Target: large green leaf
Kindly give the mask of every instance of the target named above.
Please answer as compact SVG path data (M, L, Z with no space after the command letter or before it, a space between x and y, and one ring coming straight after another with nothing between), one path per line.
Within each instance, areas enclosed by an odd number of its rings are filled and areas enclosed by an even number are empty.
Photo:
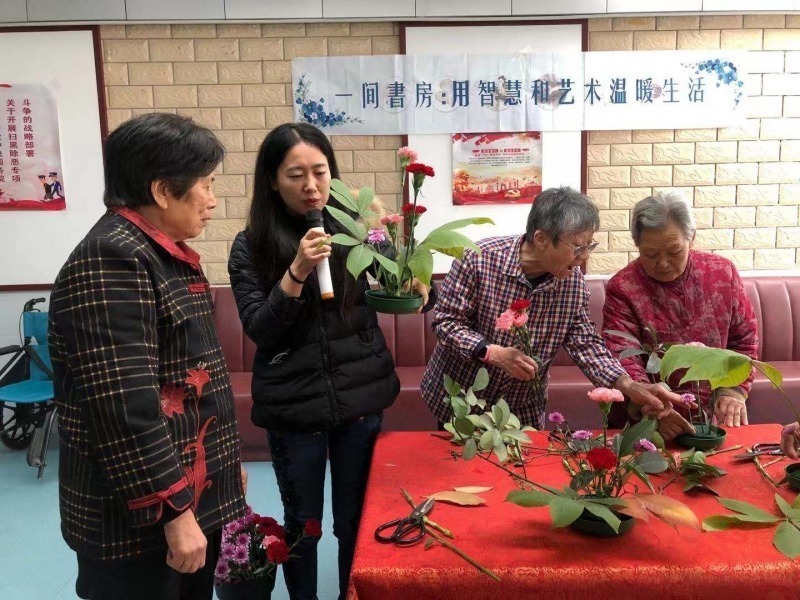
M430 283L433 269L433 257L428 247L420 245L414 251L407 264L413 275L425 285L430 287Z
M727 508L733 511L752 518L754 522L775 522L781 520L780 518L753 505L743 501L727 498L718 498L718 501Z
M796 521L800 521L800 510L794 508L783 498L779 495L775 493L775 499L781 511L787 518L792 519Z
M669 466L667 459L664 456L657 452L644 452L636 460L636 466L645 473L650 474L655 474L663 472L667 470Z
M531 441L527 434L517 428L510 429L504 429L502 432L503 441L508 443L512 443L516 441L527 444L532 442Z
M363 240L366 238L367 233L364 225L355 221L350 215L341 210L330 205L326 205L325 209L350 232L356 239Z
M480 250L471 239L460 233L453 231L439 228L430 232L420 244L434 250L455 258L460 260L463 256L464 248L469 248L477 252Z
M495 430L491 429L486 431L481 435L478 443L481 450L490 450L493 446L494 434Z
M359 215L364 216L371 212L370 209L371 204L375 196L374 190L368 187L363 187L359 190L358 199L357 197L358 211Z
M445 374L444 377L444 385L445 389L449 395L454 396L461 394L461 388L459 384L452 379L449 375Z
M467 418L456 418L454 424L456 431L467 437L471 437L475 430L475 425Z
M522 490L513 490L508 493L506 500L507 501L523 507L541 507L548 506L550 502L555 496L547 493L535 490L524 491Z
M677 344L670 347L662 357L660 372L662 379L667 379L674 371L684 368L688 369L680 382L682 384L689 381L709 381L712 389L737 386L743 382L749 377L752 366L752 359L742 354L726 349L690 346L681 344Z
M775 387L779 387L782 383L782 375L776 368L769 364L759 361L752 361L755 368L763 373L771 382Z
M564 527L569 525L579 518L583 511L584 505L579 501L563 497L553 497L549 504L549 508L554 528L560 527Z
M794 559L800 556L800 531L792 522L784 521L778 525L773 540L774 546L783 554L791 559Z
M474 218L470 218L457 220L446 223L437 228L440 230L451 230L460 228L471 225L490 224L494 224L491 218L483 217L476 217Z
M489 383L489 377L487 369L482 366L478 371L475 378L472 388L472 390L476 392L481 391L487 387Z
M354 246L348 254L346 265L349 272L357 279L373 262L373 255L367 247L362 245L360 246Z
M359 207L357 201L353 198L349 187L340 180L335 178L331 179L331 183L330 187L331 193L339 202L354 212L359 212Z
M465 460L469 460L473 458L477 453L477 446L475 441L473 438L469 438L466 442L462 455Z
M614 531L618 533L621 522L619 518L608 508L606 506L594 504L591 502L586 502L584 505L587 510L596 516L604 520Z
M638 423L626 429L622 432L620 446L618 456L621 458L633 453L635 444L642 439L649 440L659 424L656 420L643 420Z
M364 243L360 240L358 240L346 234L338 233L330 237L329 241L340 245L349 246L354 246Z
M369 251L371 252L375 260L377 260L384 269L396 277L398 276L398 267L396 263L371 247L368 246Z

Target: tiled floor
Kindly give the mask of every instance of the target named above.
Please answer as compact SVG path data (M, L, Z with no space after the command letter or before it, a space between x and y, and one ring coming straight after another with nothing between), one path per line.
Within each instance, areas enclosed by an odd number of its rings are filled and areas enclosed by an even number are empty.
M0 600L77 600L74 588L77 569L74 553L67 547L61 536L58 509L57 450L51 450L48 459L49 465L42 480L37 480L35 469L27 466L24 452L12 452L0 446ZM271 462L245 463L250 475L249 482L248 501L259 514L275 516L280 522L282 509ZM336 542L331 530L330 501L328 493L326 497L326 511L323 521L323 534L319 549L319 599L326 600L336 598L338 591L336 556ZM273 600L284 600L288 598L281 573L272 596Z

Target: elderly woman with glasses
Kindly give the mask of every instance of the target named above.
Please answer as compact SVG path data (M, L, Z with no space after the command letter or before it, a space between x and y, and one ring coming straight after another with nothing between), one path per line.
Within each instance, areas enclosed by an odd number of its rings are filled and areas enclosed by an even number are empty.
M442 286L433 324L438 341L422 380L422 395L430 409L442 423L450 418L450 406L441 399L446 395L442 376L448 375L465 388L472 384L479 369L486 365L490 375L489 386L480 394L490 405L502 396L523 424L543 428L547 392L548 370L562 345L594 385L619 389L647 414L664 415L678 397L659 386L633 380L605 346L589 315L587 288L580 268L597 244L592 239L599 226L599 214L595 205L584 195L569 188L543 190L530 209L525 234L485 239L478 242L481 253L466 250L461 261L455 261ZM512 333L496 329L496 320L515 300L529 304L526 324L531 333L532 353L538 361L514 347Z
M653 327L660 343L700 343L707 346L730 349L755 358L758 346L757 325L753 308L734 265L723 256L692 250L696 228L690 207L675 193L659 193L637 202L632 212L632 238L639 251L639 257L611 278L606 287L603 327L605 340L610 350L618 354L631 346L631 342L609 331L614 330L626 333L643 343L653 343L645 328ZM746 400L753 375L740 387L716 389L715 418L720 425L736 427L747 424ZM659 430L667 440L694 430L686 415L677 407L659 420ZM655 376L647 373L642 355L634 355L621 360L627 372L634 380L642 382L653 381ZM638 407L621 405L612 409L611 424L618 426L637 418ZM697 393L696 382L678 388L679 376L667 382L675 391ZM711 391L707 384L700 386L699 398L705 407L709 405Z

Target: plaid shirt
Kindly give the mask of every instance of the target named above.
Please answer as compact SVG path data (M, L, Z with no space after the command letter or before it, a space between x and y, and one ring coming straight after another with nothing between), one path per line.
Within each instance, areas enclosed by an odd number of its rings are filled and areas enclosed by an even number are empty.
M489 386L480 394L490 406L502 397L524 425L543 428L549 368L562 345L585 375L597 386L610 387L626 372L605 346L590 318L588 306L589 293L581 272L576 268L565 281L551 276L534 289L520 268L519 253L524 237L490 237L479 242L480 255L467 249L462 261L455 261L441 287L433 325L438 342L422 380L422 395L427 405L440 421L447 421L451 414L449 402L444 401L443 375L447 374L464 388L471 385L479 368L486 365L490 376ZM494 330L496 319L516 299L528 299L532 302L528 322L533 353L544 363L535 386L513 378L500 369L482 363L474 354L485 344L513 346L512 333Z
M191 507L201 527L207 534L244 514L245 507L240 470L239 440L228 373L213 323L209 286L199 265L199 256L182 243L174 243L132 210L123 209L105 214L75 249L57 277L51 297L49 342L53 365L60 438L60 507L64 539L80 555L96 559L163 558L167 549L162 522Z

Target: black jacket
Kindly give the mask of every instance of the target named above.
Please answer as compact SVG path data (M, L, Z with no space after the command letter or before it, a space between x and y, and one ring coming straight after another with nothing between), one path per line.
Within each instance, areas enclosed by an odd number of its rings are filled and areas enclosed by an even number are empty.
M398 395L400 387L393 361L378 323L376 313L364 304L364 293L369 287L365 276L359 277L355 304L343 318L338 301L318 302L318 309L299 318L307 294L319 294L315 273L310 274L300 298L288 297L279 286L279 278L265 286L259 282L245 232L240 232L233 243L228 266L233 290L244 331L259 347L254 359L252 390L253 399L252 420L256 426L282 431L317 431L329 429L369 414L377 413L390 406Z

